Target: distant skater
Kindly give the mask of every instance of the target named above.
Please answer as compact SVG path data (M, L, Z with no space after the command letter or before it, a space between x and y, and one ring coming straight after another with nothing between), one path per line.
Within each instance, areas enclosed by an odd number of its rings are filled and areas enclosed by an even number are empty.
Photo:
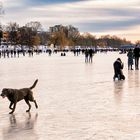
M128 70L133 70L132 65L133 67L133 61L134 55L132 49L129 49L128 54L127 52L128 62Z
M91 49L89 49L89 62L92 63L93 54L93 50Z
M123 71L122 70L124 66L120 58L116 58L118 59L114 62L113 67L114 65L114 75L113 79L115 80L117 78L119 80L125 80L125 76L123 75Z
M86 49L85 52L85 63L88 63L88 59L89 55L88 49Z
M137 44L134 49L134 53L135 65L135 70L139 70L139 59L140 53L140 49Z

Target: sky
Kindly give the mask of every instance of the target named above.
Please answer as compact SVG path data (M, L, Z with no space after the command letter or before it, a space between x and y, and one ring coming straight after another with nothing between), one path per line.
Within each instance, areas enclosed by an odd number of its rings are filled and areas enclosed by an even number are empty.
M17 22L21 26L22 26L31 21L39 21L42 25L43 29L47 31L52 26L61 24L65 26L67 25L71 25L78 28L81 33L88 32L98 37L102 35L115 35L122 38L126 38L134 43L138 40L140 40L140 0L0 0L4 7L5 13L0 19L2 24L6 25L10 22Z

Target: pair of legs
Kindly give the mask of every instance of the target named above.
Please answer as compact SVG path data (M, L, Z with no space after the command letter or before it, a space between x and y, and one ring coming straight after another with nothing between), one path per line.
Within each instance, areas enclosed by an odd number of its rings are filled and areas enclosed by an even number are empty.
M125 76L124 76L122 71L121 70L118 74L116 71L113 78L115 82L116 77L118 80L125 80Z
M128 70L133 70L132 65L128 64Z
M135 69L138 70L139 68L139 57L135 57Z
M92 56L89 56L89 62L93 63L92 62Z
M85 59L85 63L88 63L88 56L86 56Z

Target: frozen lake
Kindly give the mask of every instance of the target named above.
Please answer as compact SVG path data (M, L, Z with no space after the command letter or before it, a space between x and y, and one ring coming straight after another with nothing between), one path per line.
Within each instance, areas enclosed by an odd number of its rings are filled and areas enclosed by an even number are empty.
M9 115L9 100L0 98L0 140L139 140L140 138L140 71L136 70L130 71L127 70L127 58L126 54L119 54L115 52L110 52L106 54L102 53L95 54L92 64L84 64L84 56L81 55L77 57L70 53L68 53L66 57L61 57L60 54L54 54L50 57L46 54L36 55L32 58L28 57L12 58L0 59L0 86L1 90L4 88L19 88L30 87L36 79L39 79L37 86L33 89L35 98L38 104L39 108L35 109L34 103L31 102L32 108L30 113L26 113L27 106L24 101L19 102L13 115ZM113 63L119 56L125 64L124 70L124 74L126 77L126 81L113 81Z

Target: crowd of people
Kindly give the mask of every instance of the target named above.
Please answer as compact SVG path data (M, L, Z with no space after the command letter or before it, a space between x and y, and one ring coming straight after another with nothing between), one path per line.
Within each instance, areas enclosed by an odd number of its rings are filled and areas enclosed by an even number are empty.
M33 54L48 53L49 56L51 56L53 52L54 53L56 54L56 53L60 52L60 56L66 56L66 53L69 52L69 51L74 53L74 56L79 56L79 54L81 54L85 56L85 63L92 63L94 54L98 52L98 51L103 52L111 51L109 50L105 49L100 50L93 48L78 49L66 50L61 50L53 49L55 50L48 49L44 50L36 49L17 49L3 48L5 49L0 49L0 58L6 58L19 57L20 55L24 56L29 55L27 56L32 57L35 55ZM139 70L139 62L140 52L140 48L137 44L135 47L135 48L130 49L125 52L127 52L128 62L128 70L133 70L135 67L135 70ZM113 65L114 69L114 75L113 79L115 80L117 78L119 80L125 80L125 77L123 73L123 69L124 65L121 59L119 58L117 58ZM111 50L112 51L116 51L116 48L115 50ZM135 66L133 69L133 65Z
M50 49L43 50L39 49L34 49L32 48L28 49L30 48L25 49L17 48L12 49L7 47L8 48L1 48L0 51L0 58L14 58L22 56L27 56L32 57L36 54L37 55L43 53L47 53L50 57L53 52L56 53L58 52L54 51L53 51Z

